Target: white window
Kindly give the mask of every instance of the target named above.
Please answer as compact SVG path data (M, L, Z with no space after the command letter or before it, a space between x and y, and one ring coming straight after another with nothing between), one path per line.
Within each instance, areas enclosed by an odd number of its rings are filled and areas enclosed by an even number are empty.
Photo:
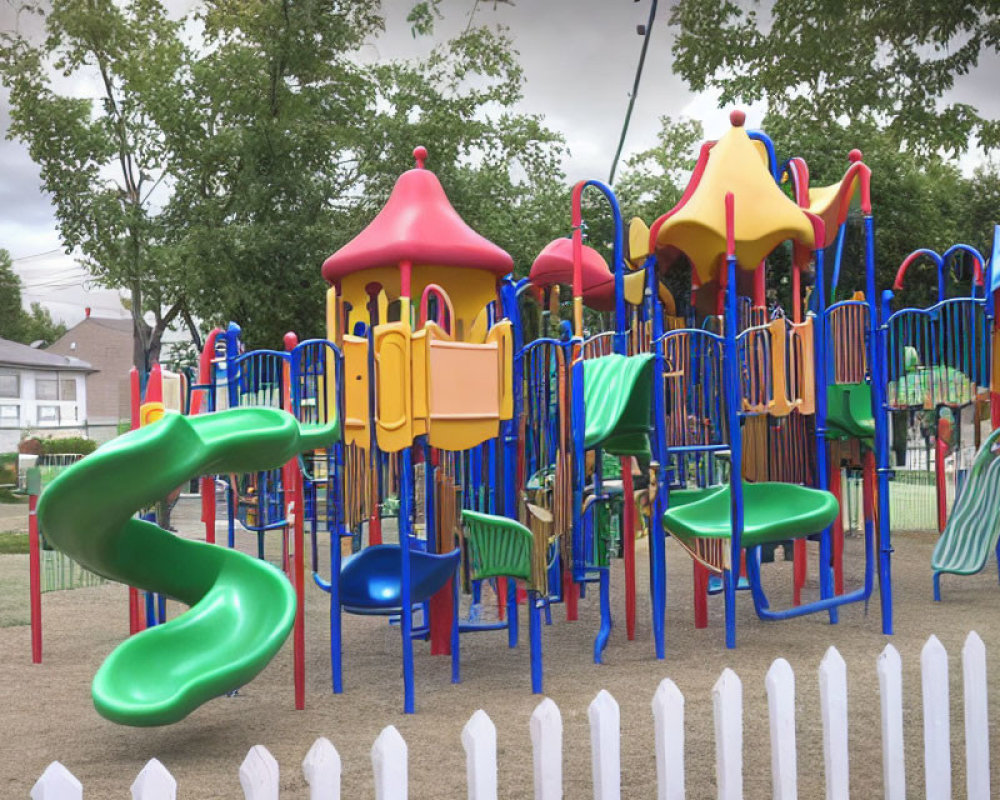
M71 377L72 378L61 378L59 382L59 399L63 401L74 401L77 399L76 388L76 379Z
M16 428L20 426L19 413L19 406L15 405L0 405L0 427L11 427Z
M39 375L35 381L35 396L37 400L54 401L58 401L59 384L58 379L54 376L44 376Z
M59 425L60 421L60 410L58 406L44 405L37 406L38 425Z
M0 397L15 398L20 398L20 387L19 374L13 370L5 369L0 369Z

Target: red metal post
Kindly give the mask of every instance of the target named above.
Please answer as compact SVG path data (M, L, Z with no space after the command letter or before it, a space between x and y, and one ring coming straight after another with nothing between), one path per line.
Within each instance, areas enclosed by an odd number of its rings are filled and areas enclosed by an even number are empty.
M844 533L842 513L838 513L832 527L832 554L835 591L836 596L844 593L843 563L844 541ZM843 509L843 496L839 458L832 456L829 477L829 491L836 497L839 509Z
M631 457L621 457L621 468L623 483L623 550L625 578L626 627L628 640L635 640L636 613L635 545L636 514L634 492L634 485L631 467L632 461Z
M136 430L140 424L140 410L142 399L140 376L138 370L133 366L130 370L130 399L131 429ZM139 593L137 589L133 587L128 588L129 626L130 635L134 635L143 629L144 623Z
M947 519L947 500L945 462L948 452L948 441L950 437L950 423L939 414L936 427L935 456L935 461L938 531L943 532L945 528Z
M694 560L693 564L694 616L694 622L697 629L708 628L708 608L707 604L708 594L709 570L702 564Z
M37 664L42 662L42 624L40 562L40 538L36 510L38 495L33 493L29 497L29 582L30 606L32 662Z

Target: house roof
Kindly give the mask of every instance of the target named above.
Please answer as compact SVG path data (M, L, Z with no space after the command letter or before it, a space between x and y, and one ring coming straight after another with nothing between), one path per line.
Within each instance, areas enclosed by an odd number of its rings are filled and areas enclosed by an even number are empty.
M25 367L38 369L55 370L94 371L89 363L73 357L62 356L5 339L0 339L0 365Z

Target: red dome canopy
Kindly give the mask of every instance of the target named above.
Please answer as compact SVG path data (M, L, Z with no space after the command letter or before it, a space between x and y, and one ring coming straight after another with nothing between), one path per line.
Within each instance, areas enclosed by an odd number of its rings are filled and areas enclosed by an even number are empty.
M409 261L416 265L454 266L491 271L500 278L513 270L513 259L508 253L471 229L452 207L437 177L430 171L422 168L422 147L415 150L418 160L418 168L407 171L399 177L385 206L364 231L324 261L322 275L330 284L351 273L376 267L395 266L404 261Z
M596 250L586 245L582 245L582 285L584 302L591 308L601 311L613 311L615 294L614 277L603 257ZM572 240L568 238L558 238L549 243L536 258L532 266L529 277L531 283L542 288L556 284L573 285L573 267Z

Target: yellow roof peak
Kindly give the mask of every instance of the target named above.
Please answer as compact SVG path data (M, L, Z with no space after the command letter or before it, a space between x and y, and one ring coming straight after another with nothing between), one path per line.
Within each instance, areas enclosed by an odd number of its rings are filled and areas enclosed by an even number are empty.
M734 217L737 261L743 269L752 270L781 242L792 239L812 249L814 244L813 225L808 215L783 193L773 179L756 146L742 126L745 117L738 111L731 115L732 128L711 148L704 171L685 204L660 227L657 237L657 247L673 246L684 252L693 263L703 284L713 279L726 252L725 195L731 192L734 196Z

